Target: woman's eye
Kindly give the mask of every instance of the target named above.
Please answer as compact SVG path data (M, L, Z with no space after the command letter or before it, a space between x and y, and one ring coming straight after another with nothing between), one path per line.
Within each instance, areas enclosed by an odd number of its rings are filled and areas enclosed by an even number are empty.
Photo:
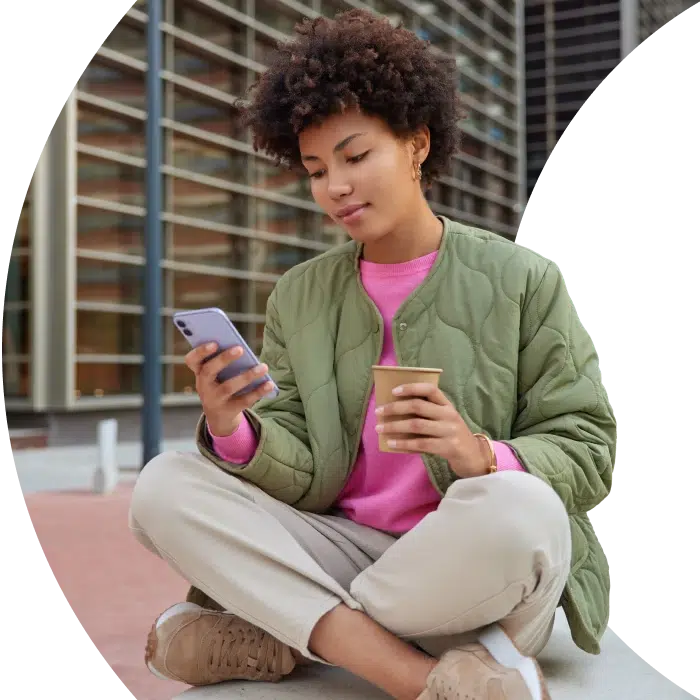
M324 171L320 170L312 173L309 173L309 178L314 179L319 179L324 173Z
M349 162L354 163L360 162L369 152L369 151L363 153L348 159Z

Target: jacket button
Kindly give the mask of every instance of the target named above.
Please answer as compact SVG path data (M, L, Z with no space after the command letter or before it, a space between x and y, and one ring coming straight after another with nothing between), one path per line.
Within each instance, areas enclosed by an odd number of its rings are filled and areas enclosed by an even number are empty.
M403 322L399 324L399 328L401 331L405 331L407 328L408 327L406 323L404 322Z

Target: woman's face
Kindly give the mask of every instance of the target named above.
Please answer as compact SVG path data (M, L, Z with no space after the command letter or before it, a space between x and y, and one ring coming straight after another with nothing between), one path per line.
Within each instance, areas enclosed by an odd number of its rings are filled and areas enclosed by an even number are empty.
M415 149L412 141L398 138L382 120L354 110L327 118L322 124L307 128L298 136L302 162L310 176L313 197L320 207L355 240L365 243L376 241L396 229L414 211L422 196L419 182L415 177Z

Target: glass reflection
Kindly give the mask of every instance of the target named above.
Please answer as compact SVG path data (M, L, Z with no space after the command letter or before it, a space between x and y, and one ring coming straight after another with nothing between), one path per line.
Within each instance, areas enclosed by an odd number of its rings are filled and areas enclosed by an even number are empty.
M138 71L133 72L110 65L102 64L98 59L94 59L82 75L77 86L79 90L132 107L140 109L146 109L145 80L145 74Z
M248 239L204 229L173 225L172 246L169 252L168 258L177 261L199 264L203 264L230 269L246 270L248 266Z
M102 210L90 207L79 206L77 220L77 247L83 249L137 255L142 255L144 251L143 240L144 218Z
M107 114L90 108L79 102L78 107L78 139L80 143L99 148L111 150L138 157L144 157L144 123L139 121L132 121L113 114Z
M105 160L82 154L78 154L78 195L98 199L130 205L139 206L145 206L145 190L144 186L145 174L143 169L113 161Z
M142 266L78 258L77 263L77 297L78 301L104 302L109 303L142 304L142 288L143 270Z
M173 307L180 309L193 309L209 307L217 307L232 313L242 313L246 311L248 288L250 283L245 280L223 277L212 274L204 275L181 271L172 271Z
M173 204L173 210L176 214L229 225L245 226L247 218L248 199L242 195L179 178L172 178Z

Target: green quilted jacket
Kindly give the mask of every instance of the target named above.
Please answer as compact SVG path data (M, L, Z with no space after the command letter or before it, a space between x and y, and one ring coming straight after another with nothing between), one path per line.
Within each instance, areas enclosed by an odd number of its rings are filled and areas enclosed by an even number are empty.
M441 387L473 432L481 432L510 445L526 469L549 484L564 502L570 517L573 550L572 569L561 601L576 644L589 653L599 653L599 642L609 619L609 573L607 561L587 515L610 491L615 452L616 422L603 387L595 348L579 320L557 265L496 235L443 219L445 230L436 262L421 286L407 298L395 316L392 330L399 365L442 367ZM352 241L291 269L279 281L269 299L262 355L281 391L277 398L260 402L247 414L260 439L257 452L247 465L235 468L236 475L252 482L277 499L304 511L323 512L332 507L350 474L358 449L372 383L371 368L379 359L383 341L383 322L359 281L361 246ZM443 495L456 477L445 460L427 454L422 458L434 487ZM233 467L214 454L202 416L197 427L198 450L225 470Z

